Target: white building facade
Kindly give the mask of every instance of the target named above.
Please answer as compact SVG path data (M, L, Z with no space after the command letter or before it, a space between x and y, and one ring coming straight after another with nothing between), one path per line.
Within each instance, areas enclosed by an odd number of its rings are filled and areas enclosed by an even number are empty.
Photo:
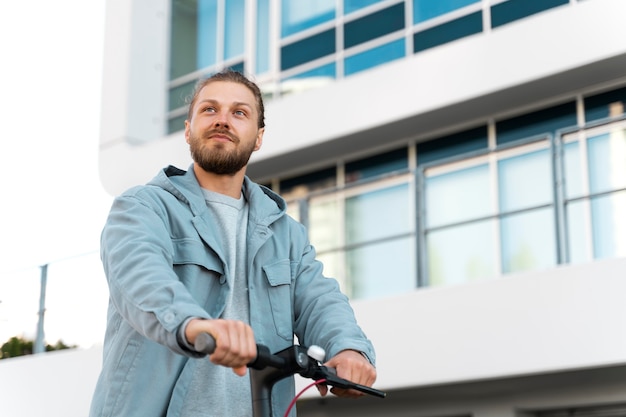
M172 164L184 169L192 162L182 133L186 98L197 80L229 66L254 77L266 95L266 129L263 148L254 154L247 174L281 193L288 201L291 215L307 225L327 275L336 277L352 301L359 320L377 348L379 377L375 387L388 391L388 398L353 401L307 397L299 404L299 416L341 416L494 417L626 416L626 302L626 87L626 3L622 0L114 0L107 2L100 158L101 181L112 196L152 178L160 168Z

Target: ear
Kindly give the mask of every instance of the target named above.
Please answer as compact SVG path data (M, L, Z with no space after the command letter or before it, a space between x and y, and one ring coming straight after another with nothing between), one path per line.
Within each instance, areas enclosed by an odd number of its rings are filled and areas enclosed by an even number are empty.
M185 128L185 139L187 144L191 143L190 142L190 138L189 140L190 134L190 124L188 120L185 120L184 124Z
M259 150L261 147L263 140L263 136L265 128L260 128L258 131L255 145L254 150L255 151Z

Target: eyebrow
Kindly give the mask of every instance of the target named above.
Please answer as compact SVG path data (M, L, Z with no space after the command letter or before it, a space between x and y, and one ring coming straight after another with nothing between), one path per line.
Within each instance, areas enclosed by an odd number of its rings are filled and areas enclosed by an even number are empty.
M235 102L231 104L235 107L239 107L243 106L247 107L252 110L255 107L245 102ZM218 100L212 99L203 99L198 102L198 104L206 103L215 104L219 104Z

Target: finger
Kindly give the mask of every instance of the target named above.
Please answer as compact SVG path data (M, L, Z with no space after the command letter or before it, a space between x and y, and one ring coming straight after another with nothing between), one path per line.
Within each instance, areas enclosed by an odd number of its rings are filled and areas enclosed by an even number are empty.
M247 368L246 366L242 366L240 367L234 367L232 368L233 372L239 376L245 376L247 372Z

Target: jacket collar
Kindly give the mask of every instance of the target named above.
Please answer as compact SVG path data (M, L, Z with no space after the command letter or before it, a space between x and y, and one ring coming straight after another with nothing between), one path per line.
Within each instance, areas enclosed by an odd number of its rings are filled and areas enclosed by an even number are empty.
M205 200L194 172L192 163L186 171L171 165L161 170L155 178L147 184L161 188L173 195L179 200L189 206L194 216L201 216L207 209ZM246 176L243 185L243 193L249 204L250 209L249 214L250 220L260 225L268 226L286 213L286 203L284 199L268 188L255 183Z

